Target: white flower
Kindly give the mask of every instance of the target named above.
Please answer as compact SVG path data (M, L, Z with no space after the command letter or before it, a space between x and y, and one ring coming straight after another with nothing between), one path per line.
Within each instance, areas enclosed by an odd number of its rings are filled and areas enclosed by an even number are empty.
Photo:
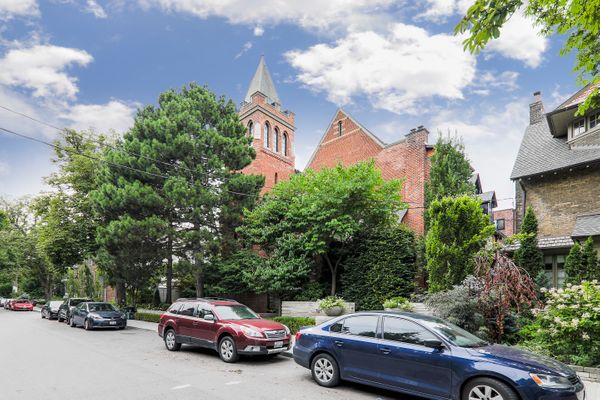
M582 335L582 338L585 340L589 340L590 338L590 337L585 331Z
M573 309L578 309L579 308L579 304L574 304L570 307Z
M543 286L540 290L540 292L544 293L548 291L548 289L544 287Z
M579 319L575 318L573 318L571 322L571 325L576 329L579 324Z
M567 306L563 304L560 304L556 307L559 309L565 309L566 307Z
M557 316L557 317L554 318L554 322L559 323L561 323L561 318Z
M592 284L597 285L598 284L598 280L597 279L593 279L595 280L592 280Z
M586 319L591 317L590 313L586 312L582 314L582 318Z

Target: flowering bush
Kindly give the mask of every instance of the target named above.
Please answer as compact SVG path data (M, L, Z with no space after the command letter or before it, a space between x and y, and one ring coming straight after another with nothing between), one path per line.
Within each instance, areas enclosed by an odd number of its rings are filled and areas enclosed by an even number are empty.
M410 312L414 311L414 307L413 306L409 301L409 300L403 297L392 297L394 298L386 299L383 305L385 309L397 309Z
M563 362L585 366L600 366L600 284L595 280L591 282L584 281L581 285L568 284L565 289L551 289L546 292L546 308L534 312L536 316L533 322L523 328L524 345L552 356Z
M321 299L317 301L317 308L320 310L324 310L329 309L335 307L339 307L344 308L345 304L345 302L343 298L335 296L328 296L327 298Z

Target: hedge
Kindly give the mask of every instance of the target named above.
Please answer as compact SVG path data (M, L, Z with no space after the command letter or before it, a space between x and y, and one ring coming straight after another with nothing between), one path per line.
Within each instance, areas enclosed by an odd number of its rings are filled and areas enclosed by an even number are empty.
M301 327L310 326L315 326L315 319L311 317L275 317L270 319L274 320L273 321L281 323L285 325L291 330L292 334L295 334Z
M158 323L160 319L161 314L150 313L140 312L136 312L135 315L135 320Z

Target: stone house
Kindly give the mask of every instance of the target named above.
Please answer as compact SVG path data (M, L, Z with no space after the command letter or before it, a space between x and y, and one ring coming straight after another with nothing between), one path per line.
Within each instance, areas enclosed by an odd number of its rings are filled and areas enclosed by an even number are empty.
M527 127L510 177L515 182L516 200L516 229L520 229L524 214L528 206L532 206L539 221L539 236L538 245L544 254L545 271L554 286L561 287L565 277L564 270L565 259L575 240L583 240L590 236L594 238L597 247L600 248L600 110L591 110L583 116L576 116L577 107L585 100L591 89L588 85L550 112L545 112L540 92L534 93L534 99L530 107L530 121ZM508 248L509 252L515 248Z

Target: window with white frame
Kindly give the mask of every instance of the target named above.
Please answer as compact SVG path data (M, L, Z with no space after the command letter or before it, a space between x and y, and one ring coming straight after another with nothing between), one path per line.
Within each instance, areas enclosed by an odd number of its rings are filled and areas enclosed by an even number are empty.
M597 112L589 116L589 129L592 129L598 127L600 124L600 112Z
M586 131L585 123L585 119L579 119L573 123L573 137L576 137L582 134Z

